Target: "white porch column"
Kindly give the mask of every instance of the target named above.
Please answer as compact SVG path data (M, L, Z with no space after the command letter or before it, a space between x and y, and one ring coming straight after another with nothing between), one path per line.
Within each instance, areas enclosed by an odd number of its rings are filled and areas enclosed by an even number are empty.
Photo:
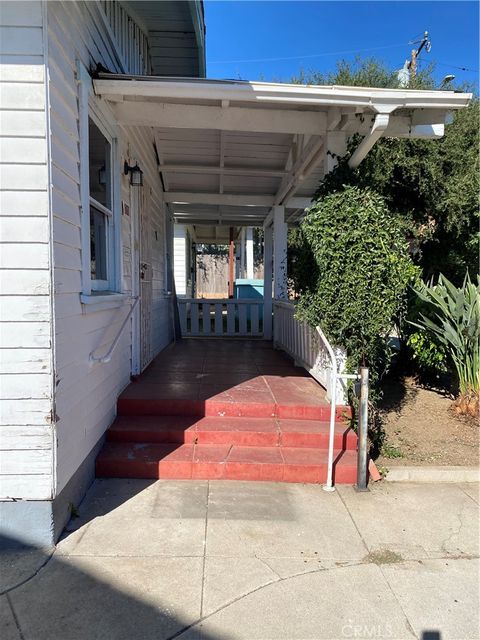
M235 246L235 279L243 278L243 274L242 259L243 255L242 248L242 243L238 242Z
M337 156L341 157L345 155L347 151L347 137L345 133L341 131L331 131L326 134L325 155L325 173L329 173L331 171L337 166L338 162Z
M253 227L247 227L246 230L246 276L249 280L254 278L254 267L253 244Z
M264 227L264 305L263 316L264 338L268 340L272 339L272 270L273 264L273 230L272 226Z
M239 277L244 279L245 275L245 227L241 227L240 240L240 266Z
M273 206L273 252L274 274L273 297L276 299L288 299L287 276L287 235L288 227L285 221L285 206Z

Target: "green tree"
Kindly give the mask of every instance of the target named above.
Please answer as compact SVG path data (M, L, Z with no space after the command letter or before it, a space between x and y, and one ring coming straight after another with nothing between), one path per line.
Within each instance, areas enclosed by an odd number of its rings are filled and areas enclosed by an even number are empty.
M356 170L349 170L346 159L340 160L337 170L327 176L316 195L321 198L333 191L341 190L345 184L372 189L381 195L392 212L400 215L406 236L410 239L411 250L425 280L435 277L441 272L459 286L468 270L472 276L478 272L479 230L479 159L480 133L479 102L476 96L467 108L456 112L442 139L433 141L390 138L384 138L377 142L366 158ZM333 72L325 74L316 72L304 73L292 81L313 84L336 84L381 87L398 87L397 75L375 59L358 60L354 63L340 61ZM431 67L419 72L409 88L431 89L435 87ZM350 151L358 144L359 138L350 140Z

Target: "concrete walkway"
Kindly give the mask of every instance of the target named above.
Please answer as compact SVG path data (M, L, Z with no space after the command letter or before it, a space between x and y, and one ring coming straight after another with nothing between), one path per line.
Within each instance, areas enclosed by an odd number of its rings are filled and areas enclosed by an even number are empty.
M1 574L4 594L0 598L1 640L164 640L168 638L212 640L243 639L297 640L367 638L478 639L479 571L478 484L380 484L364 495L345 485L332 494L324 493L320 486L216 481L181 481L99 480L94 484L52 556L44 551L11 549L4 553Z

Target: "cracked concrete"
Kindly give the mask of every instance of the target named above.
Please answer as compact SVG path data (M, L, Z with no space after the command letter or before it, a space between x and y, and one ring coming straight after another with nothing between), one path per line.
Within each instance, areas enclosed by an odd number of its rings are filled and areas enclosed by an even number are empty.
M0 588L0 619L3 640L169 640L177 639L302 640L357 638L424 638L435 631L442 640L478 640L479 565L478 488L470 484L378 484L368 493L358 493L344 485L332 494L323 492L321 486L215 481L171 481L97 480L80 507L79 518L70 522L52 557L48 550L28 549L7 552Z

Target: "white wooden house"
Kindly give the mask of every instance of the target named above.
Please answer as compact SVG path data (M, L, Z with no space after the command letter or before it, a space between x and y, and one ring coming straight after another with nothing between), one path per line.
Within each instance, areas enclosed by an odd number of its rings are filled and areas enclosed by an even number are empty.
M1 99L1 336L0 519L3 530L40 544L51 543L68 519L68 503L77 504L92 478L94 458L102 436L114 417L116 397L134 374L173 339L169 275L172 223L164 203L152 129L121 128L105 101L96 96L89 73L98 66L116 73L195 77L204 74L204 27L202 2L0 2ZM91 364L89 356L107 353L131 307L131 296L143 296L132 325L124 330L109 362ZM130 187L130 176L122 171L125 162L143 170L143 187Z
M68 505L78 503L94 476L94 460L114 415L118 393L173 339L175 326L173 302L173 223L265 227L264 338L272 338L272 298L286 297L286 227L300 218L323 175L334 167L332 152L344 153L347 136L356 132L365 136L349 162L356 167L380 136L440 137L449 111L467 105L470 96L446 91L387 90L349 87L311 87L261 83L205 80L203 8L201 2L150 1L0 2L1 272L1 335L0 516L2 528L8 535L40 545L53 543L70 515Z

